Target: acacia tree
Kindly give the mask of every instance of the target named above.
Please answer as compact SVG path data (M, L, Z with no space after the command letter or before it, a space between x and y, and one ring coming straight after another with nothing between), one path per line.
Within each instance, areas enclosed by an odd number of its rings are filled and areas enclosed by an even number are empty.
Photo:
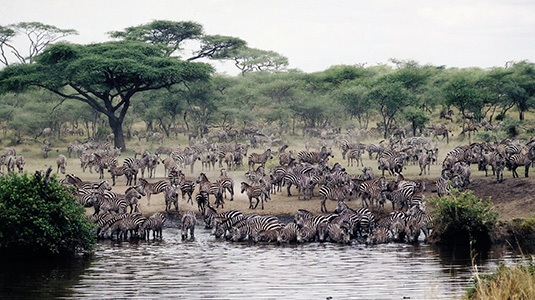
M195 50L193 56L186 59L190 61L203 58L214 59L232 59L231 54L236 50L246 46L246 42L238 38L234 37L218 35L204 35L202 25L194 22L178 22L162 20L157 20L150 23L127 28L123 31L115 31L109 33L112 38L116 38L133 41L140 41L155 45L163 45L165 55L169 57L182 54L183 44L189 41L199 41L199 49Z
M395 80L391 75L385 75L377 79L373 87L368 94L370 98L376 105L380 115L382 117L383 131L383 135L385 139L389 136L388 135L394 124L395 119L398 113L402 111L406 107L410 106L415 102L415 98L405 87L402 82Z
M273 51L269 51L253 48L243 47L238 49L231 55L235 63L234 63L237 68L240 69L242 75L248 72L257 71L269 71L273 72L281 70L288 66L288 59L285 57Z
M115 147L126 150L122 124L130 106L132 97L136 94L144 91L155 90L190 81L201 80L207 80L213 71L212 67L206 64L181 61L164 55L161 47L134 41L120 41L86 45L62 44L52 45L36 58L36 63L29 65L19 65L7 67L0 74L0 92L11 91L18 92L33 86L46 89L65 98L81 101L88 104L97 111L105 115L114 135Z
M9 66L9 60L6 51L11 53L19 63L32 63L35 57L45 49L49 45L67 36L79 34L73 29L61 29L55 26L45 24L38 22L21 22L16 24L12 24L7 26L0 26L0 62L6 66ZM28 42L27 47L24 47L28 52L21 51L22 47L17 48L13 40L18 34L24 35Z

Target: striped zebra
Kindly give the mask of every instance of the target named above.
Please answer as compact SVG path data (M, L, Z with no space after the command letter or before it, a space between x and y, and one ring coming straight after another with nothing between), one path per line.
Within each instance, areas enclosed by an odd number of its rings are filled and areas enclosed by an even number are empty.
M367 207L371 204L372 207L376 206L374 203L374 199L378 207L379 204L381 191L387 190L388 182L384 176L374 179L362 182L358 185L357 190L361 198L363 207ZM370 200L370 203L368 203L368 200Z
M217 214L217 210L207 203L207 204L202 214L204 223L205 225L205 229L210 229L214 228L215 224L215 218L218 213Z
M329 223L327 227L327 235L330 241L336 243L349 244L350 242L350 237L349 230L346 226L338 224L339 223Z
M299 228L308 227L313 228L316 232L315 236L319 241L323 241L325 237L326 233L327 226L331 221L333 219L338 215L334 214L325 214L315 215L308 211L303 209L299 209L294 216L294 221L298 226Z
M210 206L209 203L209 196L207 192L205 191L200 191L196 196L195 198L197 203L198 209L201 214L204 215L208 206Z
M61 174L65 174L65 170L67 163L67 159L65 155L59 154L56 160L57 169L56 173L61 172Z
M419 176L420 175L425 174L429 175L430 173L430 167L432 162L437 160L435 155L434 157L434 152L431 150L427 150L426 152L422 152L418 158L418 162L420 170ZM427 168L427 173L426 171Z
M376 159L378 158L380 154L384 151L384 147L381 144L377 145L373 144L370 144L366 145L366 151L367 151L369 155L369 158L371 161L373 153L376 153Z
M166 219L165 215L161 212L157 212L145 219L141 226L139 230L143 239L150 237L150 231L152 230L153 235L153 239L157 238L162 239L163 237L163 229Z
M280 227L275 227L277 228L266 230L260 230L253 238L253 242L256 243L262 242L267 243L272 243L277 242L278 237L280 232L283 229Z
M373 244L371 245L378 244L382 244L387 243L391 240L390 231L388 228L384 227L380 227L374 228L371 233L367 238L366 240L366 244Z
M327 199L337 201L342 201L346 199L350 194L351 192L349 188L349 186L345 186L341 187L328 185L322 185L319 190L319 193L321 197L321 212L327 212L326 205L326 201Z
M199 191L203 191L210 195L211 194L215 196L215 203L217 209L221 205L224 209L223 188L218 181L214 182L213 183L209 181L205 173L200 173L198 177L196 182L199 184Z
M193 240L194 238L194 233L197 220L196 217L195 213L191 211L185 211L181 219L181 234L182 240L188 239L188 235L189 235L189 239Z
M429 233L432 228L433 224L431 216L424 210L419 206L412 206L407 212L406 230L405 228L407 240L410 243L416 242L421 233L425 234L424 235L424 240L427 240Z
M250 171L254 168L255 164L260 164L264 169L266 163L268 159L272 159L273 158L271 149L267 149L267 150L260 154L258 153L251 153L248 158L248 162L249 170Z
M519 153L513 154L507 158L506 163L507 168L512 172L513 176L513 178L518 178L519 176L517 172L517 168L520 166L524 166L524 173L525 177L528 177L529 173L529 169L533 161L534 155L532 155L533 149L534 149L532 146L529 153Z
M311 151L300 151L297 156L300 163L321 164L326 164L328 161L329 157L334 157L331 150L326 148L324 145L319 152Z
M247 171L244 176L248 179L251 184L258 184L259 180L265 176L266 175L265 170L266 169L262 166L260 166L253 170Z
M127 157L123 159L123 166L124 166L132 170L132 172L133 176L132 177L134 186L136 183L137 185L137 176L139 172L139 170L138 159L131 157Z
M371 211L364 207L359 208L355 209L350 208L345 201L339 201L337 207L334 212L339 215L331 222L347 223L350 230L350 235L353 237L366 236L370 234L376 223L375 218Z
M290 243L297 242L297 238L299 233L299 228L296 223L291 222L291 223L286 224L282 229L278 231L277 237L277 241L279 244L286 243Z
M109 172L112 179L112 185L115 186L116 182L116 177L122 176L124 175L126 179L126 185L129 186L133 184L136 184L136 182L133 182L135 172L137 174L137 170L132 169L127 166L123 165L121 166L112 166L108 168L108 172Z
M178 212L178 197L179 195L177 190L177 186L173 184L171 184L166 187L164 191L164 198L166 207L165 211L167 212L171 210L171 205L174 205L175 211Z
M145 194L141 186L132 186L125 190L124 194L120 194L110 191L104 191L102 194L108 201L116 198L118 199L124 199L130 209L130 213L138 212L140 211L139 207L138 202ZM117 200L115 201L121 201Z
M122 218L120 218L115 222L110 225L109 226L106 231L110 233L110 237L113 238L113 233L116 232L117 240L124 240L128 239L129 233L131 238L139 236L139 230L142 225L146 222L146 218L140 214L136 214L126 213L122 214Z
M103 156L96 153L93 154L95 158L94 163L96 170L99 174L99 179L103 179L104 177L104 170L109 169L109 168L117 165L117 158L112 156Z
M212 229L212 234L218 238L222 236L227 236L229 229L236 223L240 220L244 218L244 216L242 212L238 210L230 210L228 211L222 212L218 214L214 217L214 225Z
M221 168L220 172L220 176L217 180L217 183L222 187L223 191L224 198L228 198L226 194L228 190L230 197L229 201L233 201L234 193L234 180L228 176L226 170Z
M259 232L267 230L276 230L280 229L284 226L278 218L274 216L266 216L254 215L254 216L246 218L240 221L231 228L230 233L230 240L235 242L240 241L246 240L250 240L254 241Z
M300 227L299 227L296 240L297 240L297 243L303 243L310 242L314 241L317 235L317 229L310 224L308 222Z
M248 209L256 209L258 205L261 201L262 204L261 207L262 211L264 208L264 202L265 198L269 198L269 194L266 191L265 186L259 185L249 185L249 184L245 182L241 182L241 194L246 193L247 196L250 204ZM256 199L256 203L253 208L253 204L252 199Z
M145 178L141 178L138 180L140 185L143 187L143 191L146 193L147 197L147 205L150 206L150 198L152 194L158 194L164 192L166 188L170 185L168 181L166 180L162 180L151 183L149 183Z
M384 227L388 228L391 236L394 241L403 241L405 238L406 221L407 217L404 212L397 211L393 211L387 216L378 222L378 227Z

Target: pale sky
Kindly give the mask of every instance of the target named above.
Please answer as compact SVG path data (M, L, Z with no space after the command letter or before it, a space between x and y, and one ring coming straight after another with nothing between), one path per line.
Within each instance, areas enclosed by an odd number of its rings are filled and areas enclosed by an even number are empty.
M106 32L148 23L154 20L193 21L202 24L206 34L217 34L237 37L246 41L249 47L274 51L289 58L290 67L309 72L323 71L331 66L342 64L349 65L366 63L366 67L388 62L389 59L414 60L422 64L442 65L459 68L504 66L507 61L527 60L535 62L535 0L478 0L474 1L456 0L440 1L388 0L232 0L65 0L0 0L0 25L36 21L66 29L76 29L80 34L66 39L72 42L81 44L109 41Z

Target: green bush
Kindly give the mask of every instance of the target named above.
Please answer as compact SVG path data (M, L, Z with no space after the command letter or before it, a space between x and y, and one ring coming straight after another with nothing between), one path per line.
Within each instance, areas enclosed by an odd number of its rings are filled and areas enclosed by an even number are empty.
M474 245L483 246L491 244L492 231L497 223L498 215L492 208L490 201L483 200L474 195L472 191L468 190L463 192L453 190L451 194L445 197L431 199L431 203L435 208L433 211L433 217L435 224L434 229L430 240L440 243L454 244L452 243L469 245L474 242Z
M93 231L93 225L84 217L84 209L76 203L76 199L53 177L44 176L37 171L33 176L26 173L18 174L12 173L0 178L0 251L1 255L40 256L46 255L57 256L71 255L81 252L88 252L92 250L95 244L95 239Z

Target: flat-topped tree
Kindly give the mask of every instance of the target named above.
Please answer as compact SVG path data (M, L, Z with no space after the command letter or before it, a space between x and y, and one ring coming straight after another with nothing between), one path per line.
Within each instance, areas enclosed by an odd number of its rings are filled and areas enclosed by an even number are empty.
M80 101L86 103L99 112L107 116L110 127L114 135L115 147L126 150L123 132L123 122L131 103L132 97L137 93L145 91L166 88L176 84L199 80L208 80L214 69L208 64L185 61L167 57L163 47L135 41L119 41L86 45L66 44L56 44L47 48L42 54L38 55L34 64L9 66L0 72L0 92L19 92L31 87L38 87L46 89L63 97Z

